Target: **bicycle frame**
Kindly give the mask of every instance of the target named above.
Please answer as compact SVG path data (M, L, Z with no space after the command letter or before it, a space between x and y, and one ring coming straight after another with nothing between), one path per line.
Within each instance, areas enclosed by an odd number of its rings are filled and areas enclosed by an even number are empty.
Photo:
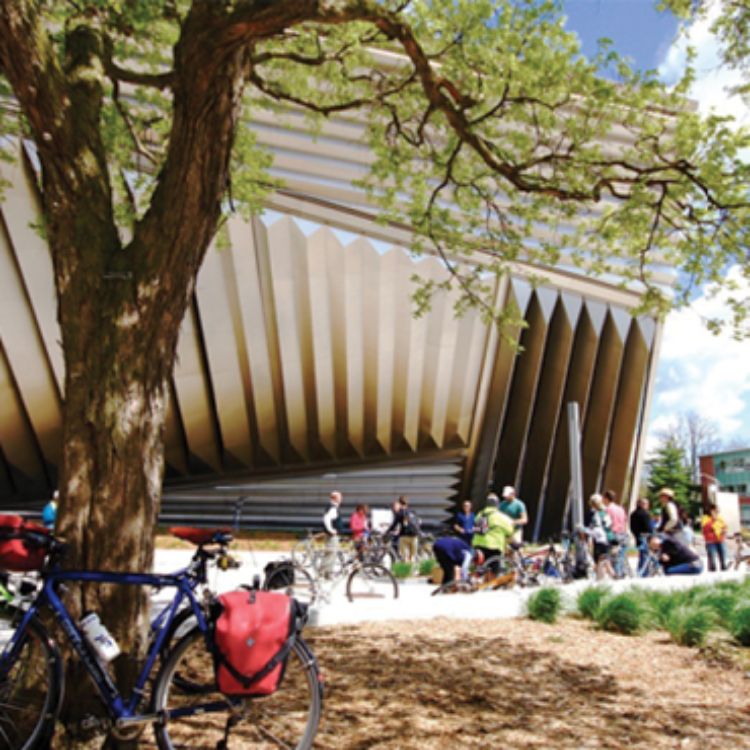
M207 633L208 625L194 593L196 581L191 575L189 567L174 574L154 574L100 571L51 570L45 574L43 588L25 612L18 626L0 657L0 677L6 672L6 664L11 663L22 643L26 628L44 607L50 608L79 658L91 676L112 719L119 724L130 720L138 720L138 706L143 697L145 687L171 625L183 602L187 600L202 632ZM106 669L100 663L84 636L57 593L57 587L66 582L108 583L112 584L159 587L172 587L176 589L174 598L156 620L159 624L144 665L137 679L129 700L125 701ZM211 709L207 705L193 708L192 713L204 712Z

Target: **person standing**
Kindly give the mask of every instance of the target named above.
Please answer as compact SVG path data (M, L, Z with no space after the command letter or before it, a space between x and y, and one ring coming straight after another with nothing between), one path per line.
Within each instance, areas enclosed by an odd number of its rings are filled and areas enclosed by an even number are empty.
M610 518L604 508L602 495L595 493L589 498L589 512L587 518L588 531L593 543L593 556L598 580L608 577L614 578L615 574L609 558L610 546L610 540L613 536Z
M514 527L514 531L512 540L521 544L523 536L523 528L528 522L527 510L524 502L516 497L515 488L511 486L504 486L502 494L503 499L499 506L499 511L512 519Z
M640 572L647 557L647 540L653 530L652 521L649 509L649 502L647 498L642 497L638 499L635 509L630 516L630 530L637 544L639 554L638 569Z
M709 506L707 514L703 516L701 523L703 535L706 547L708 562L708 569L712 572L716 570L716 559L717 557L722 571L727 570L726 561L726 554L725 541L727 530L727 524L719 513L717 506L713 504Z
M490 493L486 499L486 504L483 510L475 515L475 531L472 541L473 547L481 551L486 558L502 555L505 551L507 543L514 533L513 519L498 510L500 501L496 494ZM499 571L499 563L492 568L496 575Z
M471 545L475 522L475 517L470 500L464 500L462 504L461 510L456 513L454 518L453 529L458 535L462 539L468 544Z
M335 561L339 547L339 536L342 530L342 523L340 509L343 499L341 491L332 491L329 496L329 503L323 515L323 525L327 538L325 559L321 572L328 577L332 574Z
M42 511L41 519L44 526L49 530L54 530L57 514L59 495L59 490L55 490L52 497L44 507Z
M355 509L355 512L350 516L349 525L351 531L355 549L359 558L361 559L363 549L366 544L369 537L370 525L368 515L368 506L363 504L358 504Z
M658 528L658 532L662 534L666 534L682 541L682 523L680 519L679 510L675 498L674 492L669 488L664 487L660 490L658 496L659 501L662 507L661 518Z
M619 578L624 577L625 571L625 559L628 543L627 517L624 509L616 502L614 490L606 490L603 494L602 498L605 510L610 520L611 538L611 542L617 546L617 555L614 561L614 569L615 575Z

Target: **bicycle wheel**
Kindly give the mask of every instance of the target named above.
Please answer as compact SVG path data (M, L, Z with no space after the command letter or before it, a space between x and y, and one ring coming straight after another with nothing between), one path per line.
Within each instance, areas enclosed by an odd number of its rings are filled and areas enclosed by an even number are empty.
M264 589L268 591L280 591L294 598L298 601L307 604L313 604L318 596L313 577L304 569L294 565L292 570L280 568L270 574L264 583ZM288 580L291 571L292 581Z
M353 601L365 599L398 599L399 591L398 583L392 573L383 566L369 563L365 563L355 567L349 575L346 586L346 594L349 601Z
M164 712L164 719L153 725L158 746L164 750L179 748L242 750L251 747L255 750L286 748L293 750L310 750L320 719L322 703L322 686L317 664L310 650L301 638L297 639L288 659L283 679L278 690L269 696L237 697L223 696L215 686L213 659L206 645L203 633L196 628L178 643L160 673L154 690L153 711ZM178 676L190 673L192 685L202 684L202 690L183 691Z
M0 703L0 750L28 750L46 746L53 732L62 692L62 663L58 651L52 644L43 627L34 620L30 622L13 656L3 653L14 632L21 613L12 608L2 607L0 611Z
M312 541L309 539L304 539L294 544L291 550L291 557L294 564L301 566L306 566L310 564L311 557Z

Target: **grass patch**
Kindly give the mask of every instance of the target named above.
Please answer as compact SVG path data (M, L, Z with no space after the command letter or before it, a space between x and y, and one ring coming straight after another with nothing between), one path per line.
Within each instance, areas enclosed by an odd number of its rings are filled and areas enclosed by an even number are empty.
M553 623L557 621L560 612L561 604L561 598L560 591L556 588L542 588L532 594L527 601L527 612L530 619L547 623Z
M648 620L648 613L641 596L632 592L625 592L618 595L604 599L596 611L596 621L601 629L626 635L636 634L645 628Z
M673 640L681 645L693 647L704 645L707 635L716 623L717 614L708 608L695 603L685 604L675 607L670 613L667 624L667 629Z
M594 620L599 609L603 601L610 593L609 587L604 586L592 586L581 591L576 600L576 606L578 611L584 618Z
M750 647L750 601L744 600L734 609L729 621L729 630L734 639L741 645L746 647Z

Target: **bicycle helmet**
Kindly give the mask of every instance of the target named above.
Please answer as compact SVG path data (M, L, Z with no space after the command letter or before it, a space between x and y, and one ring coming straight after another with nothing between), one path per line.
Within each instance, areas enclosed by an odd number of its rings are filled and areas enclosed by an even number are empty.
M482 551L477 549L474 553L474 560L476 565L483 565L485 561L485 556Z

